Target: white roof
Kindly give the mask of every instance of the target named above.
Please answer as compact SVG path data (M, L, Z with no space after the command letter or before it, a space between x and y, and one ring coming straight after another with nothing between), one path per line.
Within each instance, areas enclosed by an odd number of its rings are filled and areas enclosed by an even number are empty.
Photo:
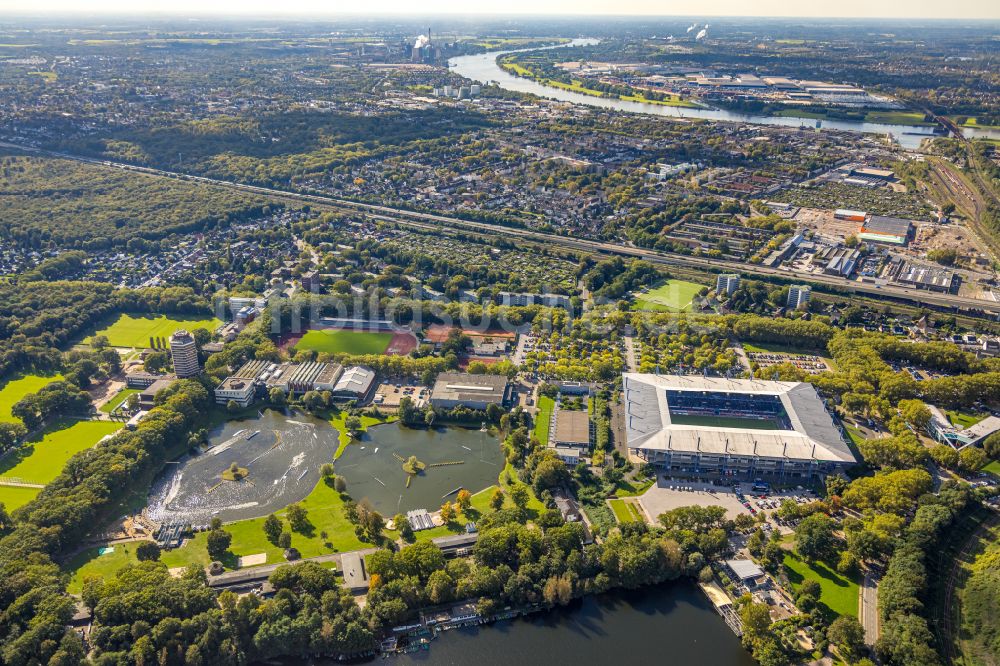
M813 387L807 383L707 377L624 373L623 378L628 448L708 454L732 455L854 463L855 458ZM667 390L698 392L702 391L775 396L779 398L788 416L791 429L782 430L726 427L672 423L667 398Z
M735 560L728 560L726 564L740 580L746 580L760 577L764 575L764 571L755 563L751 560L747 559L737 559Z
M360 367L353 367L344 371L334 387L334 392L348 392L360 395L364 394L368 391L375 380L375 373L371 370Z

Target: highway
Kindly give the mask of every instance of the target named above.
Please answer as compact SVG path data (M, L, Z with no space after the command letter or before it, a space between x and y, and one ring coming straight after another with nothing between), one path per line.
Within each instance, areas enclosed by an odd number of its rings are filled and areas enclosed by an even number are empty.
M687 267L716 272L730 272L802 282L834 290L845 295L858 294L906 302L919 306L961 311L977 314L1000 315L1000 302L982 300L950 294L932 292L899 286L867 284L829 275L802 272L726 260L665 253L624 244L583 239L551 233L487 223L373 204L362 203L327 195L308 194L245 184L164 170L90 158L1 142L0 145L45 155L101 166L219 186L269 196L366 213L378 219L400 224L425 227L433 225L523 239L547 245L600 254L612 254L642 259L657 265Z

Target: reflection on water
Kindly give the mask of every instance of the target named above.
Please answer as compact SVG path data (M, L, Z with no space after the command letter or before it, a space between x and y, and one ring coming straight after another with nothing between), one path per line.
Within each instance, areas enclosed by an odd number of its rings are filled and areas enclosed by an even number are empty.
M268 411L258 418L229 421L210 432L208 450L198 455L185 457L175 465L169 465L150 490L148 514L155 521L204 525L216 516L225 521L238 520L263 516L305 498L319 480L319 467L332 459L338 443L337 433L327 421L297 414L294 418L275 411ZM221 475L234 463L248 472L246 478L236 481L225 481Z
M348 485L347 492L357 501L367 497L379 512L388 516L418 508L435 511L447 500L455 501L454 492L463 487L473 493L496 484L504 463L499 440L490 433L473 429L451 428L413 429L394 423L375 426L364 433L361 441L348 446L336 464L337 473L344 476ZM429 467L411 479L410 487L406 485L407 476L402 467L402 462L413 455Z
M494 80L501 88L518 92L535 94L540 97L627 112L686 118L717 120L792 127L813 126L815 122L807 119L778 117L733 112L717 109L700 109L668 106L598 97L546 86L533 80L512 75L501 68L495 61L499 56L512 53L591 45L596 44L598 40L590 39L575 39L566 44L538 49L522 49L456 57L449 60L449 66L454 72L472 80L483 83ZM921 141L933 135L930 127L897 125L840 120L822 120L822 128L891 135L903 147L913 149L919 148ZM1000 138L1000 131L995 137Z

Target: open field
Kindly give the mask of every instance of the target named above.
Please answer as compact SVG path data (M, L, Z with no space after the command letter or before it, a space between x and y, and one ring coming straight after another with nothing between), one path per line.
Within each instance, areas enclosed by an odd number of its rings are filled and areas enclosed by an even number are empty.
M694 298L704 286L699 284L682 280L672 279L659 286L637 295L633 309L640 310L671 311L689 311Z
M820 608L824 607L828 615L832 614L831 619L841 615L857 617L858 611L859 585L857 581L842 575L822 562L808 563L792 552L786 552L783 564L787 575L795 590L807 579L816 581L820 585L821 591L819 600Z
M297 350L311 350L323 353L346 353L354 355L371 354L383 354L394 337L392 333L367 332L359 332L344 330L309 330L296 345Z
M691 415L671 415L671 422L680 425L694 425L710 427L764 430L777 430L778 426L774 421L743 418L737 417Z
M548 444L551 421L551 417L555 404L553 399L545 396L541 396L538 401L538 406L539 410L535 418L534 431L535 437L543 446Z
M96 332L94 336L107 336L110 346L121 347L149 348L150 337L168 338L178 329L194 330L200 327L212 331L223 323L215 318L188 317L181 315L164 315L122 314L110 325Z
M110 413L121 404L131 395L140 393L140 390L136 389L131 389L125 388L120 391L107 402L99 408L102 413Z
M0 422L11 422L18 421L11 415L11 410L15 404L28 394L36 392L48 384L62 379L61 375L57 374L52 376L25 375L0 385Z
M113 433L123 426L119 423L104 421L79 421L69 426L58 430L51 429L38 440L26 443L0 461L0 476L42 485L49 483L60 474L69 458L75 454L91 447L106 435ZM39 489L8 486L0 486L0 501L10 509L25 503L38 494Z
M905 125L924 126L934 126L935 123L925 120L925 114L918 112L896 111L869 111L865 118L865 122L876 123Z
M822 356L827 352L822 350L798 348L774 343L759 343L741 342L742 346L747 353L759 353L782 354L794 355L807 354L814 354Z

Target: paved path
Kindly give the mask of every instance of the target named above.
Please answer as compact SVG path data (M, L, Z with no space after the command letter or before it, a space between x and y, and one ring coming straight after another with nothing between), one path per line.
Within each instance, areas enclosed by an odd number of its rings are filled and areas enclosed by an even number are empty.
M215 576L208 576L209 585L213 587L224 587L244 583L248 578L259 579L266 578L278 568L285 565L307 562L325 563L334 562L340 569L341 563L341 558L345 553L331 553L309 558L305 558L291 562L281 562L231 571ZM377 548L368 548L355 551L348 551L358 553L363 557L377 551Z
M859 599L859 620L864 629L866 644L873 646L878 638L879 634L879 625L877 595L878 580L871 572L867 572L862 583Z
M638 370L638 365L635 350L635 341L633 336L624 336L623 340L624 340L626 356L626 363L628 371L635 372Z

